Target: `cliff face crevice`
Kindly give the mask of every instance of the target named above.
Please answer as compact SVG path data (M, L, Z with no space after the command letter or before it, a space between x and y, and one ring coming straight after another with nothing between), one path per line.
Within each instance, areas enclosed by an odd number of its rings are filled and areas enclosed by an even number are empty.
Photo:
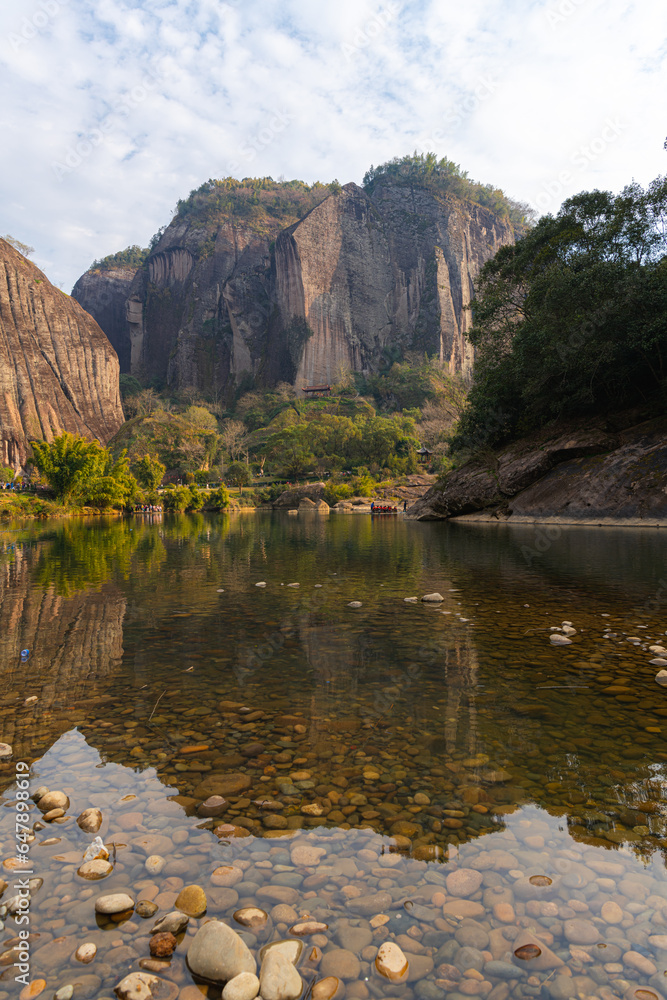
M433 194L423 188L382 182L370 194L353 183L328 196L289 227L267 212L258 223L223 213L205 218L177 215L129 286L116 283L117 306L100 312L91 289L98 282L111 290L111 279L91 273L78 281L74 292L104 325L121 356L122 370L172 386L194 385L209 395L229 397L240 384L290 382L298 386L334 381L344 369L376 371L387 357L411 348L437 355L454 372L470 373L473 351L464 336L470 325L469 305L479 268L504 244L514 241L512 225L480 206Z
M42 272L0 238L0 463L17 468L24 466L30 439L49 440L66 430L105 442L115 433L123 422L118 382L119 366L116 354L98 324L71 298L51 285Z

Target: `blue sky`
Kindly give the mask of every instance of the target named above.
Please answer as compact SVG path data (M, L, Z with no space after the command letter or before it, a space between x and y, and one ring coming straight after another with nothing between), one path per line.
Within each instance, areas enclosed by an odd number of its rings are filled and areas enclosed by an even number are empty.
M360 182L368 167L417 148L456 160L474 179L491 182L541 211L556 211L565 196L594 187L617 190L633 178L644 184L666 170L667 6L658 0L421 0L414 2L355 0L185 0L27 0L21 6L4 4L0 13L0 58L2 149L0 234L9 233L37 248L33 260L67 291L93 259L135 243L145 245L157 228L169 221L177 200L211 176L260 176Z

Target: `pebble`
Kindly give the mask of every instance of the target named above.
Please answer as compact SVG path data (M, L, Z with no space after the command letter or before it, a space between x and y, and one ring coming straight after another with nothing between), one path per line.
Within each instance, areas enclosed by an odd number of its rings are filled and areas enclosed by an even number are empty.
M90 808L83 811L76 820L78 826L85 832L94 834L98 832L103 822L103 813L97 808Z
M262 1000L296 1000L301 996L303 984L299 973L292 962L278 949L272 948L265 953L260 972L259 981Z
M150 855L145 861L144 866L147 872L152 875L159 874L164 868L167 862L165 858L160 855Z
M175 907L191 917L198 918L202 916L206 913L207 905L207 899L204 891L199 885L190 885L183 888L178 895L175 902Z
M197 814L203 817L215 817L220 816L228 810L230 803L221 795L211 795L197 806Z
M343 985L337 977L333 976L329 976L314 983L311 990L311 1000L337 1000L343 993Z
M636 951L631 950L623 954L622 958L623 964L635 970L641 974L649 977L653 975L657 972L657 966L647 957Z
M482 873L469 868L461 868L450 873L446 878L446 884L447 892L456 897L468 897L477 892L482 883L483 877Z
M222 991L222 1000L253 1000L258 995L260 987L260 982L256 975L248 972L243 972L236 976L227 983Z
M152 934L163 932L168 932L174 935L177 935L186 929L189 923L189 916L179 910L175 910L168 913L156 921L151 930Z
M8 758L13 755L13 747L9 744L0 741L0 759Z
M290 927L289 932L294 935L299 937L317 934L321 934L328 930L328 924L312 920L298 923Z
M112 864L108 861L101 859L97 859L85 862L77 869L77 874L81 877L88 880L99 880L109 875L113 870Z
M256 974L257 968L255 959L242 938L224 923L217 920L211 920L199 928L188 949L187 960L190 970L196 975L215 983L227 982L243 972Z
M96 955L97 951L97 946L90 941L79 946L74 955L75 959L80 962L86 964L92 962Z
M375 961L375 966L379 974L393 982L401 982L407 978L409 969L409 964L405 955L399 946L393 942L384 942L379 949Z
M552 645L558 645L563 646L567 645L572 644L572 640L560 633L552 633L549 637L550 641Z
M49 791L40 797L37 804L41 812L46 814L55 809L61 809L64 811L69 807L70 801L67 795L60 791Z
M171 956L176 949L178 943L174 934L166 931L154 934L149 943L150 954L155 958L167 958Z
M615 901L607 901L602 905L600 913L603 920L610 925L620 924L623 919L623 912L620 906Z
M323 976L334 976L342 980L354 980L358 979L361 969L360 961L352 951L345 949L334 949L325 953L322 958L320 965L320 971Z
M251 930L256 930L264 928L268 921L268 914L263 909L256 907L246 907L238 910L233 914L233 918L243 926Z
M314 866L318 865L323 856L326 854L326 849L308 845L295 845L291 851L291 860L293 865L298 866Z
M435 592L433 593L427 594L422 597L422 602L431 603L440 603L445 599L439 593Z
M150 918L158 911L159 907L153 902L149 900L143 899L137 902L135 909L137 915L143 918Z
M174 983L159 978L149 972L143 971L141 972L133 972L128 975L115 987L114 991L119 1000L151 1000L155 998L159 1000L176 1000L180 988Z
M134 909L134 901L127 893L117 893L98 897L95 902L95 912L105 915L116 915Z

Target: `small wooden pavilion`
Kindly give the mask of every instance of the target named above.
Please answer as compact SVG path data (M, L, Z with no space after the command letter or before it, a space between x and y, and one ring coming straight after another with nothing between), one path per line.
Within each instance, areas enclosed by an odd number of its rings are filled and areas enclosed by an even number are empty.
M313 386L303 386L302 391L311 398L330 395L331 389L330 385L315 385Z
M430 461L433 452L426 447L422 446L421 448L417 450L417 454L419 457L419 463L423 465L427 465Z

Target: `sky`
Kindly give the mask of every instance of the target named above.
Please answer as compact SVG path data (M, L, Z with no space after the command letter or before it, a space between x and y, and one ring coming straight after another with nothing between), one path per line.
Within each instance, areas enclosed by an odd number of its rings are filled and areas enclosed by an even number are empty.
M667 63L667 4L662 0L380 0L98 0L26 0L0 8L1 164L0 236L8 233L36 248L32 259L66 292L95 259L134 244L145 246L159 227L169 223L177 201L210 177L249 176L361 183L367 168L416 150L431 151L457 162L472 178L502 188L510 197L530 203L539 213L556 212L565 197L594 188L617 191L634 179L642 184L667 171Z

